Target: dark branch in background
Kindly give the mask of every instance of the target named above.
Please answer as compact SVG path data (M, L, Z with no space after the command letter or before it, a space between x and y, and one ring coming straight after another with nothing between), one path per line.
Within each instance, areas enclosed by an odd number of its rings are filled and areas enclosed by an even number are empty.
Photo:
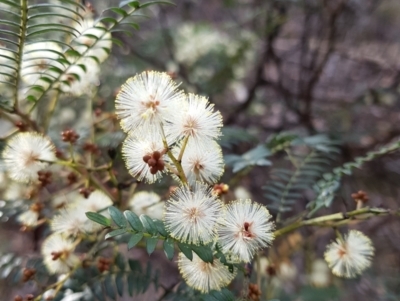
M286 104L287 108L295 113L298 117L300 122L311 134L316 132L313 122L312 113L312 104L314 100L314 91L327 64L334 50L335 46L337 31L337 22L345 7L346 0L342 0L333 8L328 8L331 3L326 4L328 13L326 43L323 43L323 37L320 38L319 46L314 50L310 49L309 42L313 32L311 32L313 8L305 4L305 14L303 26L303 33L300 39L300 56L298 78L298 82L295 88L286 86L284 82L287 77L287 72L282 63L282 59L275 53L274 46L274 42L277 38L284 22L280 22L271 25L271 21L273 13L277 13L282 21L286 16L286 8L281 4L274 4L274 9L269 9L266 21L266 28L273 28L266 31L265 43L262 57L256 69L253 83L248 90L248 95L245 101L234 110L227 118L225 124L230 124L234 123L238 115L247 110L255 99L256 93L261 86L273 88ZM266 63L275 65L278 75L277 81L268 80L263 78L263 73Z
M336 39L337 21L339 17L345 6L346 0L343 0L338 4L336 8L330 10L328 26L327 48L320 61L318 57L320 52L315 52L314 56L311 61L311 65L310 65L313 70L310 78L305 85L304 91L299 91L304 102L304 109L300 115L301 121L306 127L310 133L315 133L315 129L312 120L312 112L313 92L315 87L318 82L323 71L330 57L333 52ZM302 62L300 62L300 68L303 68ZM301 82L300 77L298 82ZM308 28L304 28L305 31Z
M264 68L266 63L270 57L276 57L272 46L276 38L279 34L281 28L283 24L280 20L284 19L286 15L286 9L284 5L280 4L275 4L275 9L277 9L280 21L276 24L271 24L274 22L273 17L274 10L267 7L268 11L265 24L265 41L262 58L258 63L255 74L255 78L253 84L248 91L248 95L245 101L234 110L225 120L224 124L228 125L234 123L237 117L237 115L242 113L247 110L255 99L255 96L258 88L263 85L263 74ZM272 27L272 29L268 28Z

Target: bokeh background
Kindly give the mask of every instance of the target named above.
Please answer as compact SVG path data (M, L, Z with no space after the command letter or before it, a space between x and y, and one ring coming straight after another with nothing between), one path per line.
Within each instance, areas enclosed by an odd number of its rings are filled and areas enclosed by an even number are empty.
M275 137L289 133L303 138L322 134L335 144L335 151L328 154L329 163L324 165L326 171L397 139L400 135L400 3L396 0L223 0L214 1L174 0L175 6L161 5L153 6L136 19L141 28L126 28L131 34L116 32L113 36L124 42L122 46L114 45L111 56L103 65L97 105L106 111L113 111L115 96L120 86L129 77L144 70L169 71L185 90L207 96L224 117L224 136L221 141L225 156L242 154ZM320 260L327 244L335 237L332 229L311 227L302 229L277 241L268 254L270 262L263 260L253 267L261 269L259 285L280 300L328 301L379 300L400 300L400 221L397 217L387 216L345 226L343 232L348 228L360 229L372 239L376 252L372 267L357 279L346 280L333 277ZM355 204L350 195L360 189L368 193L370 205L397 210L399 206L400 156L394 153L368 163L351 175L344 178L331 207L321 210L318 214L355 210ZM257 166L236 172L232 171L234 164L228 164L222 181L232 188L226 198L247 197L270 206L273 202L265 193L264 187L274 180L273 167L293 168L286 153L278 151L268 158L272 166ZM15 220L9 219L2 224L0 249L4 252L15 252L22 256L30 256L37 252L32 233L20 233ZM82 101L70 99L65 101L59 111L64 126L78 126L84 122L81 112ZM315 197L309 184L288 210L280 213L281 224L305 210L306 205ZM160 253L151 256L158 257L161 275L166 287L172 287L180 281L175 267L164 260ZM119 1L96 0L93 5L98 16L106 7L118 5ZM293 146L294 155L307 155L312 147ZM136 300L151 300L163 296L163 292L152 292L147 296L141 296ZM130 255L146 261L148 255L135 253ZM3 268L3 284L7 283L8 270ZM242 279L238 279L230 288L240 287ZM2 288L5 297L10 290L5 284ZM8 131L7 124L2 124L1 131ZM271 205L271 212L277 217L278 213ZM165 193L166 183L158 188ZM271 275L271 266L275 269L276 275Z

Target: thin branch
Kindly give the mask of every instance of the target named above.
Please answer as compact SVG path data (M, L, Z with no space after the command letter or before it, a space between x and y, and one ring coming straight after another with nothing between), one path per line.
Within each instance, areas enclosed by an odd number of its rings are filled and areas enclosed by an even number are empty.
M361 209L356 210L345 213L337 213L306 220L301 220L279 229L274 232L275 237L278 237L298 229L304 226L334 227L343 225L348 223L352 221L356 221L365 220L375 216L400 215L400 211L394 211L387 209L366 207Z
M273 26L270 24L273 22L272 17L273 11L268 9L269 13L265 22L265 35L264 39L265 41L262 58L258 63L253 84L249 87L248 91L248 95L245 101L236 108L225 120L224 124L228 125L234 123L237 117L237 115L247 110L255 99L256 93L259 87L260 87L264 84L263 80L263 76L265 64L271 57L277 58L273 49L273 44L275 40L279 34L281 28L284 22L280 21ZM283 5L279 10L279 17L281 20L285 20L286 12ZM268 29L271 27L272 26L272 29Z

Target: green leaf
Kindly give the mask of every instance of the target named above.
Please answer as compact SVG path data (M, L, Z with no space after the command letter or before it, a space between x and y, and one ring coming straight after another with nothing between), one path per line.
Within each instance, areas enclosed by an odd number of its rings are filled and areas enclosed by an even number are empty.
M135 246L143 237L143 233L142 232L138 232L140 233L137 233L131 236L128 242L128 250L129 250Z
M113 285L113 279L111 275L107 275L104 281L104 285L106 294L113 300L117 299L116 298L116 294Z
M121 253L117 253L116 257L115 258L115 263L121 271L124 271L125 269L125 262L124 257Z
M157 232L157 228L155 224L151 218L149 216L142 214L140 217L140 219L143 225L147 231L149 233L153 235L157 235L158 231Z
M112 206L111 205L108 209L108 211L112 219L115 223L115 224L121 228L127 227L126 226L126 220L123 214L116 208Z
M111 17L103 17L99 19L99 22L106 23L113 23L114 26L115 24L119 22L115 19Z
M32 95L28 95L26 98L28 102L30 102L34 103L38 100L37 99L36 97Z
M135 277L134 273L129 273L127 279L128 286L128 290L129 296L133 296L134 288L134 283Z
M146 249L149 255L153 253L157 244L158 240L156 237L150 237L146 239Z
M123 229L117 229L106 234L105 239L106 239L120 235L124 234L128 231L127 230L126 228L121 228Z
M111 225L111 221L109 219L102 215L98 213L94 212L87 212L85 213L87 217L87 218L93 221L106 227L108 227Z
M140 3L139 1L125 0L126 1L121 1L119 5L119 7L124 7L122 6L128 5L132 7L138 8L140 7Z
M128 13L123 9L119 8L112 7L114 8L110 8L110 10L114 12L119 15L120 15L125 18L127 15L128 17Z
M171 238L167 238L164 242L163 244L163 248L166 256L169 260L172 260L174 256L174 242Z
M201 296L201 300L204 301L223 301L218 299L212 295L210 294L212 293L208 293L208 294Z
M106 301L105 296L104 296L101 284L102 283L98 281L93 284L92 291L96 298L101 301Z
M34 31L29 32L26 36L30 38L33 36L38 35L45 33L54 32L54 31L63 32L67 34L70 34L75 35L69 31L69 30L61 28L57 28L53 27L52 28L42 29Z
M171 2L165 1L149 1L151 2L147 2L140 5L140 8L143 8L157 4L164 4L171 5L175 6L175 4Z
M225 155L225 163L229 166L233 166L233 172L236 173L248 167L256 165L261 166L268 166L272 164L272 162L264 158L271 155L271 151L263 144L259 145L240 156L238 155Z
M213 254L209 246L200 246L194 245L190 247L192 248L192 250L205 262L213 263Z
M133 271L137 271L141 273L142 271L141 265L140 264L137 260L129 259L128 262L129 266L132 272Z
M235 297L232 292L231 292L227 289L225 288L219 291L214 290L209 292L208 294L204 295L201 297L203 301L216 301L214 300L221 301L234 301L235 299Z
M137 23L129 22L123 22L125 23L121 23L121 25L128 25L132 27L136 30L139 30L140 28L140 27Z
M192 261L193 259L193 257L192 250L188 244L184 244L184 243L177 242L177 244L180 250L188 259Z
M14 0L15 1L7 0L4 0L0 1L0 2L14 7L19 9L22 7Z
M124 47L122 46L124 45L122 41L116 38L112 38L111 41L115 44L120 47Z
M137 215L134 212L127 210L123 212L128 222L134 231L143 231L143 225L141 221Z
M124 293L124 274L125 273L121 272L117 274L116 277L115 281L118 294L118 295L122 297Z
M77 16L81 17L79 13L77 12L76 11L74 7L74 9L66 7L67 6L51 4L46 3L42 3L40 4L36 4L28 6L28 10L38 9L42 9L43 7L54 8L56 7L61 9L66 10L72 13Z
M158 232L158 233L164 237L168 237L168 234L165 228L165 227L164 223L160 220L154 219L156 220L153 220L154 223Z

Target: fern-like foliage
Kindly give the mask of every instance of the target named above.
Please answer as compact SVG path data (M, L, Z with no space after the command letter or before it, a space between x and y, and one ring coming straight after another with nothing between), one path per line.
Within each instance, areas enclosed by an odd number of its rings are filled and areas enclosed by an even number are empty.
M68 300L69 297L72 300L103 301L120 300L121 297L130 295L130 297L141 294L147 291L151 285L158 289L158 273L154 272L149 262L144 268L138 260L129 259L125 260L123 255L117 253L113 261L111 262L107 271L101 271L95 266L82 267L74 271L69 280L62 286L60 290L52 300Z
M38 99L32 95L33 90L38 90L43 94L46 89L37 84L37 80L51 84L46 88L50 88L52 83L57 79L57 76L50 76L49 70L56 67L61 74L61 69L56 66L68 61L64 53L72 47L63 42L65 35L69 34L75 38L79 33L74 30L74 23L78 22L83 19L77 11L84 8L78 3L71 0L66 0L59 3L61 4L39 3L26 0L16 1L2 0L0 10L2 27L0 33L2 68L2 79L1 83L9 86L7 97L11 98L12 103L8 103L8 105L18 109L18 90L22 85L21 81L23 76L29 79L38 79L27 84L27 88L32 91L27 93L27 98L33 101ZM43 40L53 43L60 46L59 50L55 48L50 51L53 54L49 57L40 55L43 50L48 54L48 49L41 49L40 47L28 46ZM35 66L34 59L42 59L42 64ZM65 52L61 50L61 46L66 48Z
M5 254L0 254L0 280L13 285L17 284L20 281L21 277L21 267L23 264L23 259L11 253L3 253Z
M333 141L326 136L320 135L302 138L287 134L285 135L281 134L272 138L266 143L273 152L281 150L285 151L291 165L277 166L271 169L269 182L263 188L265 191L265 196L269 203L268 207L277 213L277 220L279 221L282 213L287 212L292 210L292 206L300 199L304 197L304 191L313 187L316 180L320 178L322 174L328 170L332 162L337 156L338 151L337 142Z
M100 18L90 23L85 16L85 7L77 0L64 0L52 1L43 3L31 0L0 0L0 85L6 85L8 89L2 89L6 94L2 95L0 103L3 108L10 112L20 111L23 106L24 113L29 114L50 91L61 93L75 81L79 81L81 76L94 64L103 62L104 54L110 52L111 42L122 44L119 40L112 38L112 33L118 31L125 31L126 25L137 29L138 25L131 20L139 10L153 4L170 2L156 1L142 4L138 1L122 1L119 7L112 7L103 12ZM30 103L26 106L20 104L26 101ZM91 59L90 63L84 62L83 59Z
M360 168L365 163L373 160L379 157L400 149L400 141L396 141L392 143L384 146L375 151L368 152L364 157L358 157L352 162L345 163L344 165L333 169L333 171L325 173L321 179L314 185L314 190L316 194L316 199L308 204L310 211L308 215L309 217L315 213L320 209L324 207L329 207L334 199L336 192L340 187L342 176L352 174L353 169Z
M199 301L197 300L206 301L232 301L237 300L231 291L225 288L218 291L213 290L206 294L203 294L190 288L183 281L175 291L171 292L166 295L165 300L176 301Z

